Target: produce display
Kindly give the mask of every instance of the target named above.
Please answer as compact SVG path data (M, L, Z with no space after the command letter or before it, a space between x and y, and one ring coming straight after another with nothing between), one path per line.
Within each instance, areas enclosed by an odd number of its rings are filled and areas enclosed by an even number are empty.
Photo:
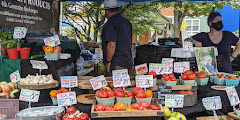
M68 92L68 89L65 88L61 88L57 90L51 90L49 94L49 95L54 98L57 98L57 94L59 93L63 93Z
M1 83L0 81L0 97L13 98L15 98L15 93L19 92L19 90L15 88L18 88L16 87L16 83L12 82L8 83L6 81L2 81Z
M167 74L163 74L162 77L166 82L172 81L176 81L176 78L174 74L172 73L168 75Z
M40 75L36 74L36 76L32 75L29 75L25 78L21 78L20 80L20 84L34 84L32 85L41 84L45 84L54 83L54 80L52 74L46 75Z
M167 106L163 106L164 113L164 117L168 118L168 120L187 120L185 116L179 112L173 112L173 114Z
M133 92L133 93L136 97L137 98L147 98L152 97L153 93L151 90L144 91L142 88L135 87L132 92Z
M196 79L196 75L198 72L193 73L193 71L189 70L187 70L181 77L182 80L195 80Z
M60 46L56 46L54 49L53 47L44 45L42 48L45 53L57 53L62 51L62 48Z
M89 119L89 115L86 113L81 112L74 107L72 106L68 108L67 107L66 113L67 114L63 115L62 120L88 120Z

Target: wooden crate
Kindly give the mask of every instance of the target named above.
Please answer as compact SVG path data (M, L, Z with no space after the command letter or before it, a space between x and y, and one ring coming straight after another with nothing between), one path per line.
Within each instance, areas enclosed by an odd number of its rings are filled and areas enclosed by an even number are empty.
M223 118L225 120L234 120L230 118L231 117L225 116L218 116L217 118L214 116L206 116L204 117L197 117L196 120L220 120L218 119Z
M172 88L172 90L197 90L198 86L197 88L197 84L195 81L195 85L182 85L181 86L180 81L181 80L177 79L177 85L175 86L171 86ZM164 85L161 79L158 79L157 82L157 86L150 87L151 90L154 91L158 91L158 86L164 86Z
M237 116L236 112L232 112L228 113L228 116L234 119L235 120L240 120L240 117L238 116Z
M157 105L160 109L161 110L156 110L140 111L141 110L137 111L95 111L94 108L96 104L96 100L93 104L91 110L91 118L104 118L121 117L162 117L164 114L163 109L161 104L159 104L157 99L152 99L151 104L153 105ZM133 102L135 101L133 98Z

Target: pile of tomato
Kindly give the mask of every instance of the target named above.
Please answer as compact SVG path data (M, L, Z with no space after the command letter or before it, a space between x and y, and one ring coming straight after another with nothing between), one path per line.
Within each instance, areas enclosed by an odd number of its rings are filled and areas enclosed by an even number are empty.
M194 71L188 70L186 71L185 72L181 77L182 80L195 80L196 78L196 74L198 74L198 71L192 72Z
M167 74L163 74L162 77L164 80L165 81L167 82L172 81L176 81L176 78L174 74L172 73L168 75Z
M79 110L78 110L74 107L72 107L74 106L70 107L66 110L66 114L62 117L62 120L88 120L89 119L89 115L87 113L83 113L81 112L80 114Z
M179 91L178 94L184 94L182 95L189 94L193 94L193 91L187 90L189 91Z
M151 90L144 91L142 88L136 87L135 87L132 92L133 92L134 95L138 98L147 98L152 97L153 93Z
M59 93L63 93L68 92L68 89L64 88L61 88L57 90L51 90L49 94L51 97L57 98L57 94Z

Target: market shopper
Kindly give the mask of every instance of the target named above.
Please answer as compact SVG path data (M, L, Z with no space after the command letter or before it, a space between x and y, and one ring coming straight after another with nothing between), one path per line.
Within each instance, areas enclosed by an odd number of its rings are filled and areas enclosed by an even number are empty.
M228 31L221 31L223 27L222 18L221 14L217 12L213 12L209 14L208 19L208 25L210 28L210 32L206 33L200 33L192 37L192 41L195 46L198 47L205 47L212 46L216 47L218 51L218 55L222 55L223 57L223 66L219 66L218 69L219 72L223 72L232 73L232 63L231 63L237 56L240 51L240 42L238 37L237 37L232 33ZM234 50L231 55L231 46L236 46L235 50Z
M106 17L108 20L105 24L103 28L101 37L102 37L103 60L106 67L107 76L111 76L111 74L112 70L119 69L128 69L130 73L133 65L132 52L131 53L132 39L132 26L130 22L125 18L121 15L121 7L125 4L117 0L105 0L104 3L104 8Z

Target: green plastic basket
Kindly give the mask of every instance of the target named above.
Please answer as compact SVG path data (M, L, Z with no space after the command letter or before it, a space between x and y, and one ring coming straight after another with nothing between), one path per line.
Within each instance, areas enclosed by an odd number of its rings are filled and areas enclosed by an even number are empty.
M162 77L163 84L166 86L176 86L177 81L165 81Z
M240 111L238 110L235 111L237 115L238 116L240 117Z
M60 59L60 52L56 53L45 53L46 55L46 59L52 61L50 60L55 61Z
M0 120L7 120L7 115L6 115L2 118L0 118Z
M240 79L234 80L225 79L226 86L232 86L237 87L239 85L239 81Z
M151 103L151 101L152 97L146 98L137 98L136 96L136 100L139 105L141 102L145 102L144 101L149 103L150 105Z
M106 106L114 105L115 100L115 96L110 98L100 98L96 96L95 95L97 103L98 104L104 104Z
M157 86L157 78L154 78L153 81L153 86Z
M183 85L194 85L195 84L195 80L182 80L180 76L179 77L180 83Z
M225 78L216 78L218 77L214 78L214 84L221 85L225 85Z
M50 96L52 100L53 105L57 105L58 104L57 100L58 99Z
M133 97L116 97L116 102L124 103L126 107L127 106L131 106L132 98Z
M196 78L196 81L198 85L202 85L203 86L208 84L208 82L209 78Z
M213 83L214 83L214 78L218 77L216 76L210 76L210 82Z

